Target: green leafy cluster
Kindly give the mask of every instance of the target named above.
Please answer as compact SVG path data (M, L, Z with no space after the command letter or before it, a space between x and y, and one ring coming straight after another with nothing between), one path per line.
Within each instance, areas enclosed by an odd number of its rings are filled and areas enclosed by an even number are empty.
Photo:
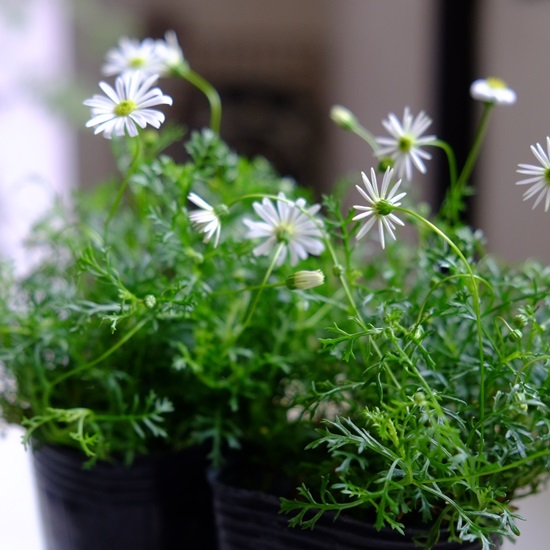
M246 238L242 217L254 215L251 205L254 199L283 191L290 198L311 194L290 180L280 178L265 159L248 159L235 154L211 129L192 133L185 141L186 160L179 163L159 150L171 142L162 134L146 133L125 144L114 142L123 182L112 181L76 195L70 210L58 206L32 233L32 248L43 257L30 274L17 281L5 265L0 306L2 363L7 383L0 393L2 417L27 426L27 439L77 446L93 459L121 456L130 461L135 455L208 442L214 462L219 464L225 450L261 436L267 445L280 446L268 436L287 424L286 412L293 406L286 387L302 377L317 362L319 326L307 320L324 305L320 294L287 289L283 282L295 270L284 265L271 276L265 289L261 285L270 260L253 255L254 242ZM217 247L203 241L203 234L190 223L188 196L191 190L213 204L231 204L223 218L223 238ZM119 188L124 190L124 200L113 210ZM251 304L260 290L261 295L251 316ZM172 128L168 136L180 136Z
M347 513L371 522L379 529L388 527L403 533L412 526L428 525L426 537L417 543L431 549L439 540L480 541L487 550L497 537L519 535L514 500L540 491L550 472L550 382L547 374L550 361L550 268L531 260L518 265L504 265L487 253L482 233L439 214L434 224L412 210L401 210L420 226L415 242L396 241L382 254L366 259L350 241L349 218L341 215L333 198L326 198L333 249L338 251L338 272L346 291L350 315L342 315L321 341L326 352L343 364L338 377L314 384L302 403L314 415L321 415L326 425L308 448L326 451L322 480L301 485L298 498L282 500L282 511L294 513L290 524L312 528L323 513Z

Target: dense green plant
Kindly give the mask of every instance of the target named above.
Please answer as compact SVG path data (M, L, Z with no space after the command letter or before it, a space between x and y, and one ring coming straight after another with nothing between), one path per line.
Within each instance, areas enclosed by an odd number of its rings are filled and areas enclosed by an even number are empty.
M178 57L172 71L202 88L212 104L212 127L187 135L176 127L143 131L132 137L113 135L113 149L120 175L92 190L77 192L68 208L60 205L37 225L29 240L41 259L26 277L15 279L7 266L3 267L0 338L4 385L0 388L0 410L5 420L26 426L26 440L76 446L92 460L123 456L129 462L135 455L207 443L213 462L219 465L225 448L238 447L244 442L262 440L266 449L292 448L294 440L283 433L293 401L289 389L317 365L319 327L310 317L323 318L329 287L312 290L299 277L314 277L314 286L323 282L321 274L307 272L312 260L302 255L299 265L279 264L255 251L259 239L247 238L244 220L256 217L252 205L269 196L282 209L282 192L291 209L294 200L310 198L311 192L278 175L264 158L247 159L232 151L219 137L220 106L215 92ZM292 253L292 235L278 247L278 254ZM309 429L295 430L300 449ZM200 216L210 216L215 231L211 234ZM165 152L168 145L183 158L179 162ZM206 200L219 206L214 212L200 206ZM117 79L117 86L126 85L136 75ZM121 108L130 108L131 99L120 101Z
M486 252L483 235L460 222L465 197L471 193L466 184L481 142L477 141L461 174L457 175L451 148L432 137L431 145L443 147L449 156L451 184L446 201L433 222L401 203L403 196L388 192L386 173L380 195L366 191L371 199L367 208L355 207L358 212L371 211L371 220L398 213L417 223L419 233L415 242L398 241L365 263L349 239L360 228L351 226L348 219L332 216L332 239L340 252L341 277L345 280L350 315L337 322L322 341L326 352L348 364L338 378L314 385L304 404L312 410L333 410L310 449L325 449L327 459L322 482L302 484L297 500L283 500L283 511L295 513L290 523L312 528L323 512L347 512L372 521L377 528L390 527L403 533L407 526L425 523L431 528L419 543L429 549L442 537L463 541L479 540L488 549L495 535L510 536L519 534L513 501L541 490L550 470L550 386L548 376L550 345L547 333L550 320L550 269L532 260L513 266L504 265ZM379 155L379 145L348 111L339 109L332 113L337 123L365 138ZM527 182L535 185L542 201L548 192L544 169L520 164L520 172L536 176ZM397 140L395 156L381 160L391 165L410 151ZM486 100L480 133L496 100ZM398 128L413 143L414 130ZM392 234L395 225L379 228ZM374 170L370 180L377 193Z
M295 513L290 523L312 527L323 512L347 513L402 532L413 523L430 525L422 544L429 549L441 538L463 541L480 540L486 550L494 537L518 534L513 500L540 490L550 468L548 341L550 269L531 261L508 267L487 254L482 234L461 222L472 171L493 106L514 101L516 95L497 79L475 82L471 94L485 103L480 126L465 166L458 172L452 148L434 136L423 136L431 121L423 112L414 118L407 108L401 123L393 113L383 123L391 138L375 138L346 110L338 106L331 115L339 125L365 139L378 159L358 190L362 203L345 212L343 188L324 198L322 217L305 188L277 175L267 161L237 156L220 138L221 107L216 92L188 66L173 34L160 41L124 42L109 59L107 74L120 73L113 88L102 82L104 94L86 101L93 115L88 125L112 140L121 177L75 197L70 209L59 208L37 227L31 239L43 258L27 277L15 279L3 265L0 292L0 364L4 372L0 406L4 419L27 426L27 438L79 447L92 459L122 457L209 442L213 462L220 465L225 449L241 447L241 459L277 469L282 474L307 476L296 499L283 500L282 510ZM139 131L148 124L158 129L165 116L152 106L172 104L154 84L159 75L181 77L202 90L211 105L210 128L187 136L177 128ZM414 168L426 172L427 146L440 147L448 157L450 182L447 198L436 216L407 202ZM520 165L519 173L527 174L525 198L550 207L550 138L547 152L538 144L531 149L542 166ZM382 255L355 243L376 226L382 249L405 219L418 227L414 238L389 243ZM184 161L165 154L167 145L184 143Z

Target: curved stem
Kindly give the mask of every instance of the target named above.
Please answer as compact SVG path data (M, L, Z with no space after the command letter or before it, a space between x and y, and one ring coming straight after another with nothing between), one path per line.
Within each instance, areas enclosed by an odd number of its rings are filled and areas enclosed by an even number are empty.
M175 73L180 77L183 78L202 92L206 97L209 103L211 112L210 127L214 132L218 134L220 133L222 110L221 101L218 93L214 87L205 79L197 73L188 67L184 69L179 70Z
M278 247L268 268L265 274L259 289L255 295L253 302L249 309L247 316L241 328L239 333L242 333L251 321L261 294L263 290L267 285L267 281L276 265L278 258L286 245L285 243L281 242Z
M374 135L370 133L367 129L362 126L358 124L352 130L355 134L366 142L372 149L375 154L378 149L378 144Z
M73 369L62 374L51 382L48 393L51 393L52 388L68 378L91 368L107 358L129 340L147 323L148 319L143 319L136 325L111 347L98 357L89 362L74 368Z
M480 300L478 291L477 280L470 264L456 244L442 231L428 220L415 212L402 207L396 207L395 209L406 214L425 225L445 241L459 258L463 262L470 279L474 311L476 319L477 336L479 352L480 370L479 410L479 421L483 423L485 415L484 404L485 406L485 357L483 349L483 329L481 321ZM483 431L480 435L481 450L483 447L484 439Z
M454 151L450 145L444 141L440 140L436 140L432 145L439 148L443 150L447 157L449 169L450 183L450 187L453 188L456 184L458 178L458 174L455 153L454 155Z

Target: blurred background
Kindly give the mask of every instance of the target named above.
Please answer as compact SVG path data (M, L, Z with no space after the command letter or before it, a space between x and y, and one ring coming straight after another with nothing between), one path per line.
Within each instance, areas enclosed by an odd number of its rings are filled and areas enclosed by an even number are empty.
M175 30L190 66L217 87L223 102L222 136L241 154L266 156L281 173L323 192L343 175L359 182L359 172L370 168L373 158L363 141L335 127L327 117L333 103L347 106L374 135L385 134L380 121L393 111L400 118L406 105L415 113L423 109L435 121L430 132L449 142L464 161L481 107L469 98L468 89L473 79L494 76L504 79L518 94L517 105L496 107L481 158L472 177L476 192L467 214L471 223L485 231L491 251L508 262L532 258L550 262L550 215L522 201L522 189L515 185L517 164L535 162L528 146L545 140L550 131L548 52L550 48L550 3L539 0L415 0L276 0L93 0L0 0L0 226L0 253L13 258L22 273L30 260L20 247L28 228L57 195L68 196L72 187L92 185L114 174L109 143L83 127L90 114L81 102L99 91L100 70L106 51L117 44L120 37L162 37L167 29ZM28 458L19 443L19 431L10 429L0 444L0 547L4 550L42 550ZM209 124L208 106L202 96L182 81L163 81L161 88L175 99L169 115L191 130ZM528 518L516 549L545 550L544 519L550 496L544 494L521 503L520 512ZM415 175L414 182L420 196L436 208L445 190L447 167L436 151L426 176Z

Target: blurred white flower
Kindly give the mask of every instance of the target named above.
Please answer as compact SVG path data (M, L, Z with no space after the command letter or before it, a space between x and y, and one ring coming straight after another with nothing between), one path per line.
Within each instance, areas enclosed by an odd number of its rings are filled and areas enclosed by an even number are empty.
M102 72L107 76L116 75L141 71L149 75L157 74L161 74L165 65L162 59L158 54L158 46L155 40L148 38L140 42L139 40L124 37L120 39L118 46L108 51L106 55L106 62L102 68Z
M176 34L174 31L166 31L164 39L156 40L155 49L156 47L156 55L159 60L161 65L160 70L160 75L165 75L174 70L180 69L186 66L186 62L181 48L178 42Z
M280 266L285 260L288 252L290 256L290 265L295 266L300 260L304 260L310 255L318 255L322 253L325 247L322 241L323 236L318 221L314 220L314 216L320 210L320 205L314 205L305 209L306 201L300 198L293 202L286 199L284 193L279 193L275 207L270 199L264 198L261 203L253 202L253 208L263 221L243 220L249 229L247 238L267 238L264 242L258 246L253 251L255 255L268 255L282 243L284 246L276 261L276 266Z
M189 215L190 220L197 229L205 234L204 242L209 242L214 236L214 248L218 245L221 229L221 221L219 216L215 209L195 193L190 193L188 196L188 200L195 204L200 209L191 211Z
M508 88L505 82L498 78L490 77L486 79L480 79L473 82L470 87L470 96L474 99L490 103L503 104L514 104L516 101L516 94L512 89Z
M371 168L371 180L369 180L365 173L361 173L363 181L366 191L357 184L356 188L369 205L354 205L353 208L360 212L353 219L354 221L369 218L360 229L355 239L361 239L373 226L378 221L379 236L382 248L385 248L385 230L395 240L396 238L394 232L396 224L403 226L404 224L393 212L394 208L401 205L400 200L407 194L404 192L396 195L402 180L398 180L388 194L389 186L393 177L393 169L387 168L383 178L382 185L380 192L378 190L377 178L374 169Z
M408 107L405 107L402 124L394 113L390 113L387 118L381 122L392 137L377 137L376 141L380 148L376 152L378 159L390 158L398 176L409 181L412 179L412 164L422 173L426 173L426 167L423 161L431 159L431 154L423 150L422 147L433 144L436 140L436 136L430 135L421 137L433 121L422 110L415 118L411 113Z

